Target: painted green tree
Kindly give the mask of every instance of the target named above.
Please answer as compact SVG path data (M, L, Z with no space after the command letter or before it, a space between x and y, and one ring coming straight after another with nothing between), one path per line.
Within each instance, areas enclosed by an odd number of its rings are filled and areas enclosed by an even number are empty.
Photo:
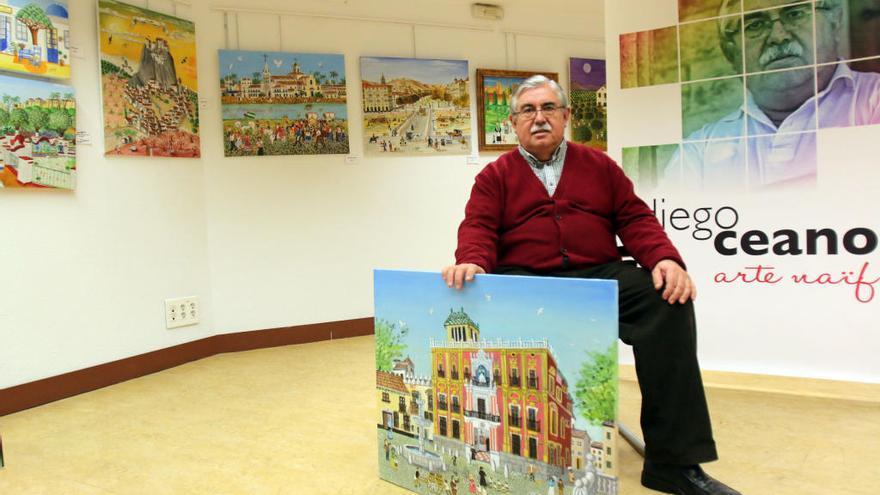
M391 371L394 359L401 358L407 346L402 341L404 337L408 334L408 328L404 325L398 325L382 319L377 319L375 323L376 363L376 369L382 371Z
M60 134L63 134L72 124L72 120L69 114L62 109L53 109L49 112L47 126L51 129L56 131Z
M575 389L575 401L581 416L592 424L597 425L610 420L614 420L616 415L618 398L617 389L618 376L617 371L617 343L615 342L604 352L590 352L587 359L582 363Z
M10 124L17 129L23 129L27 126L28 122L28 116L27 112L23 109L19 108L14 108L10 115Z
M23 24L30 30L32 37L32 44L38 45L38 33L40 29L49 29L53 27L51 20L47 17L42 8L35 4L29 4L19 10L16 15L16 19Z

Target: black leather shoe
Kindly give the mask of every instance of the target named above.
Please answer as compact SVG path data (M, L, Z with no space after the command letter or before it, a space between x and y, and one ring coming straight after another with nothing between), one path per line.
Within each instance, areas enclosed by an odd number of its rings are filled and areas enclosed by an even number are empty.
M646 461L642 473L641 482L643 486L661 492L682 495L741 495L741 493L735 490L706 474L699 465L687 466L666 465L656 464Z

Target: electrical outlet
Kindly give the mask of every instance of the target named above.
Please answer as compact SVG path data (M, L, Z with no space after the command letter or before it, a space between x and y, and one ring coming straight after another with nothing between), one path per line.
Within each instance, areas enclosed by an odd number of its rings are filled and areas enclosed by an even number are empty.
M200 320L200 309L198 297L194 296L171 299L165 299L165 310L166 328L169 329L198 324Z

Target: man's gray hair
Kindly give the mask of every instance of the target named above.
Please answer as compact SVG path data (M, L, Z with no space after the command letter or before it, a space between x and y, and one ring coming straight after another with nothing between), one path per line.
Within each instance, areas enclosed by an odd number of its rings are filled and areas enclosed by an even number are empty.
M568 99L565 93L556 81L541 75L533 75L522 82L511 97L509 111L511 115L518 111L518 100L522 93L528 90L547 85L554 91L562 107L568 108Z

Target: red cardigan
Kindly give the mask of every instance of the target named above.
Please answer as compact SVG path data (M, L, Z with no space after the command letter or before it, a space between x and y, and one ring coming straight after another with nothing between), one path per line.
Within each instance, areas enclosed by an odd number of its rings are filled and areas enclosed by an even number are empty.
M589 267L621 259L614 235L619 237L627 251L643 266L650 270L662 259L672 259L684 267L684 263L649 207L635 195L632 184L615 162L602 152L569 141L562 174L554 195L550 196L529 165L516 149L502 155L478 174L465 210L465 218L459 227L456 263L475 263L490 273L499 265L521 267L539 272Z

